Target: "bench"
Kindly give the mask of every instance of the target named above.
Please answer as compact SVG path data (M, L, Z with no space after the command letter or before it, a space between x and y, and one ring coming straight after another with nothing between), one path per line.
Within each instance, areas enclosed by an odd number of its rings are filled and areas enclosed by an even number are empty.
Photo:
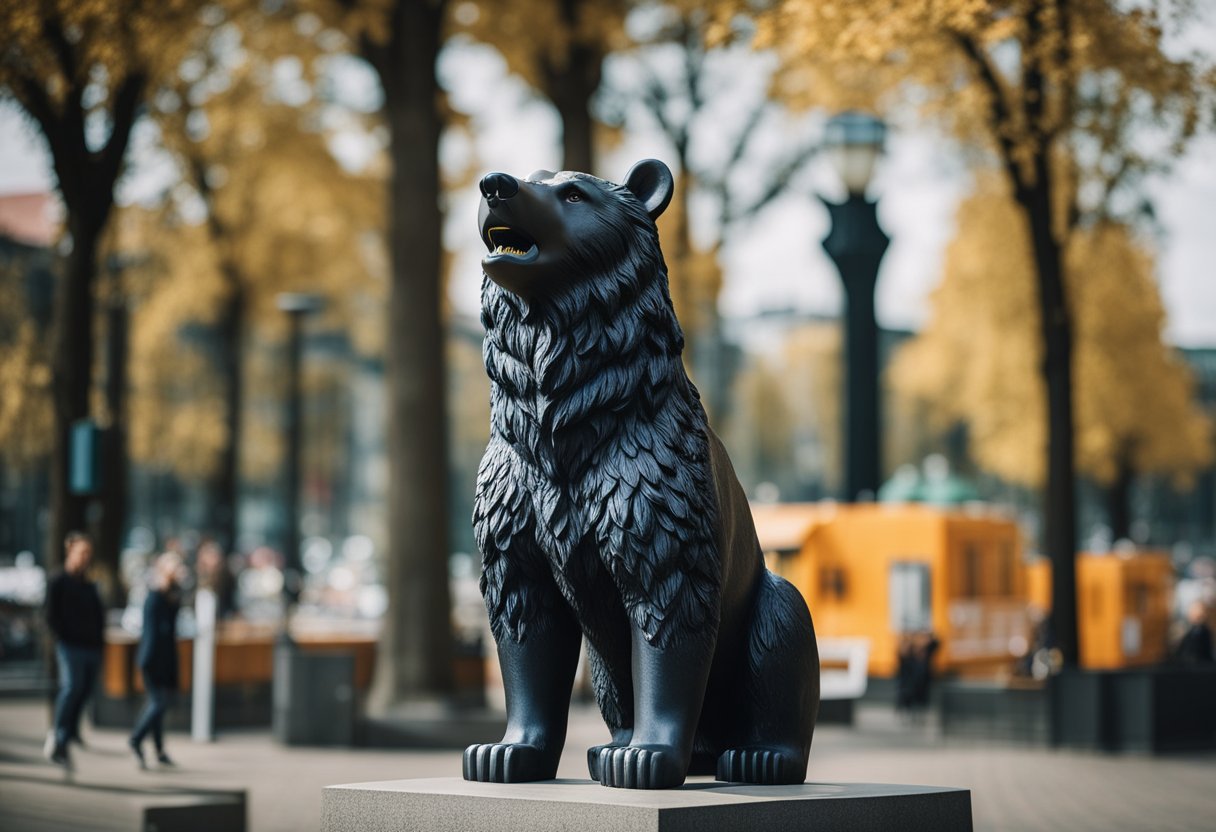
M820 664L820 693L821 699L818 720L819 724L839 724L852 725L854 720L854 703L865 695L868 680L869 640L864 638L819 638L818 645Z

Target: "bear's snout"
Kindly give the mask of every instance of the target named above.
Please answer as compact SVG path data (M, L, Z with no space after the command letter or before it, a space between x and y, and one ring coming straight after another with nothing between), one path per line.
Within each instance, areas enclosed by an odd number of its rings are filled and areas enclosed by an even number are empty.
M479 185L480 191L492 208L502 200L510 199L518 193L519 187L518 180L507 174L499 172L491 172L482 179Z

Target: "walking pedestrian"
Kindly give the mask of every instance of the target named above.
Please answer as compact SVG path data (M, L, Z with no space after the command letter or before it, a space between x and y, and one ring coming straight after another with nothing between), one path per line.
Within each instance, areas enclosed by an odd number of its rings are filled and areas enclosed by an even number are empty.
M52 580L47 590L46 621L56 640L56 656L59 679L59 688L55 706L53 731L48 743L48 759L57 765L70 766L69 742L80 742L79 723L85 706L92 692L101 665L104 630L104 609L95 584L86 576L93 554L92 538L82 532L70 532L65 539L64 571Z
M172 703L178 684L178 657L176 639L176 620L180 604L180 572L183 566L181 557L172 551L159 556L154 564L151 587L143 607L143 628L137 655L137 664L141 671L147 698L146 704L129 739L129 745L141 770L147 767L142 747L144 739L151 734L159 763L164 767L174 764L164 748L163 721L165 712Z

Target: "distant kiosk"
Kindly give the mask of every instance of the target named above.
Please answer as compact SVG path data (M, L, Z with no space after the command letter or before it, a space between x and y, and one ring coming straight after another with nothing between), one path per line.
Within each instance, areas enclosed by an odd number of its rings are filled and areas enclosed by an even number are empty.
M774 571L791 581L806 597L819 639L865 639L869 642L868 675L888 679L896 675L898 644L904 634L932 631L942 643L934 661L935 668L970 675L994 675L1018 658L1015 649L1025 645L1030 631L1017 524L991 511L940 507L921 504L796 504L752 505L759 540Z

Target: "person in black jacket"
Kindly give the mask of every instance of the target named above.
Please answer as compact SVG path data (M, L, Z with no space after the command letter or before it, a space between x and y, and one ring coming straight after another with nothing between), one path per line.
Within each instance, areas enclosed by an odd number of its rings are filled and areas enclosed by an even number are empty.
M1216 662L1213 650L1213 634L1208 624L1208 610L1206 604L1200 599L1190 605L1187 616L1188 628L1175 651L1175 660L1188 665L1204 665Z
M141 744L151 732L159 764L168 766L173 763L164 750L163 717L173 698L178 685L178 657L176 639L176 620L180 604L178 575L182 567L181 557L174 553L166 553L158 557L154 566L152 584L143 608L143 628L137 655L137 664L141 671L148 700L129 739L129 744L140 768L147 768Z
M48 757L54 764L69 766L68 742L79 741L79 722L86 703L91 694L101 665L104 628L104 610L96 586L85 576L93 553L91 537L81 532L72 532L65 537L64 571L51 581L47 589L46 620L55 637L59 684L54 714L54 726L48 749Z

